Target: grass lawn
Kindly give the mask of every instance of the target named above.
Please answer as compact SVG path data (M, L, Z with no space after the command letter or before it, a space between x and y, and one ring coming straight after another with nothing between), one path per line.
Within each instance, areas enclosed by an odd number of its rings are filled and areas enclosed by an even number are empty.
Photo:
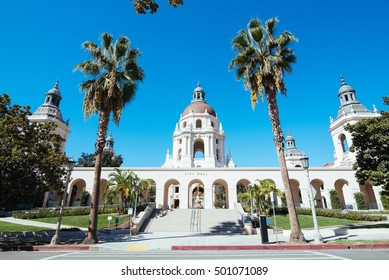
M345 219L331 218L327 217L317 216L318 225L319 227L338 226L362 223L359 221ZM313 221L313 219L311 215L298 215L298 217L301 229L312 228L314 228ZM276 219L277 228L280 228L286 230L290 230L290 228L289 215L278 215L277 214ZM274 226L274 218L272 215L271 220L271 226Z
M62 224L65 225L75 227L88 228L89 219L89 215L82 215L80 216L64 216L62 219ZM115 219L117 214L99 214L98 217L98 229L103 229L107 227L108 225L108 216L112 216L112 220L110 222L110 226L114 226L115 224ZM45 218L33 219L36 221L56 224L58 219L57 217L47 217L49 218ZM128 216L121 216L123 217L119 217L119 224L120 224L124 222L128 219Z
M82 216L64 216L62 220L62 224L67 226L76 227L87 228L89 220L89 215L84 215ZM324 217L317 216L319 227L347 225L361 223L358 221L350 220ZM46 228L40 228L21 225L4 222L0 222L0 232L15 231L28 231L49 230ZM110 222L110 226L114 226L115 222L116 214L99 214L98 229L105 229L108 225L108 216L112 216L112 220ZM299 221L301 229L308 228L314 228L313 223L312 216L308 215L299 215ZM286 230L290 229L289 219L288 215L277 215L276 218L277 227ZM49 223L56 224L58 219L57 217L48 217L50 218L45 218L33 219L37 221ZM119 217L119 224L124 223L128 219L127 215ZM274 226L274 220L272 215L271 220L271 225Z
M23 231L27 232L38 231L51 230L50 228L38 227L33 226L29 226L17 224L6 222L0 221L0 232L23 232Z

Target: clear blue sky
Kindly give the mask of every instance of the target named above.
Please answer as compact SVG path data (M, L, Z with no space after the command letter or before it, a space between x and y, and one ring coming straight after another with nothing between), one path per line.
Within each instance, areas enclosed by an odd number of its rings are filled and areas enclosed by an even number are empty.
M158 167L163 164L167 149L172 149L172 134L182 111L190 103L193 90L199 80L206 93L207 102L215 109L226 133L226 151L231 150L235 163L242 167L261 167L278 165L265 103L258 105L254 112L251 108L249 94L228 69L229 62L235 55L231 47L231 40L239 30L245 28L251 18L258 17L264 21L276 15L279 19L278 31L287 30L299 38L299 42L293 45L298 59L292 75L287 76L288 97L279 96L281 124L285 134L289 130L295 136L297 147L310 157L311 166L320 166L333 160L333 146L329 131L329 116L335 117L340 104L337 95L340 84L340 74L357 92L357 99L371 110L374 103L381 110L385 109L380 96L389 95L388 0L354 1L321 0L317 1L203 0L185 0L185 5L175 9L166 5L167 0L160 0L160 9L156 15L136 15L129 0L104 1L100 0L44 0L38 1L15 0L0 2L0 29L1 33L0 70L0 94L8 92L13 103L31 106L34 112L43 102L45 93L58 81L62 95L61 111L65 120L69 118L71 131L66 150L67 154L77 159L82 152L93 153L97 129L97 116L84 121L82 110L83 95L79 90L79 84L84 78L81 73L72 71L76 64L88 58L81 48L82 41L90 40L98 42L101 32L110 32L117 38L120 34L130 37L133 47L139 48L142 54L139 64L144 69L146 76L136 95L136 99L125 108L119 127L109 125L115 140L115 151L124 157L124 167Z

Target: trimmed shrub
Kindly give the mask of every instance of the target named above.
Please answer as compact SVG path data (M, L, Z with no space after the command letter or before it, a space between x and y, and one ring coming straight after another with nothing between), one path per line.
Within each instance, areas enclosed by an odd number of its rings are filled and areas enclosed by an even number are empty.
M359 210L366 210L368 209L365 201L365 194L362 192L357 192L355 193L354 194L354 198L356 201L358 211Z
M54 208L39 208L31 210L20 212L14 212L12 216L15 218L24 219L32 219L50 217L58 217L60 209L58 208L52 209ZM64 216L73 216L86 215L90 214L90 207L73 207L69 208L64 208ZM99 214L103 214L118 213L118 206L107 206L103 207L99 207Z
M318 216L320 216L336 218L353 220L362 221L384 221L388 219L385 215L365 214L362 213L349 211L350 212L345 212L334 210L329 209L325 210L316 210L317 217ZM296 209L298 214L303 214L308 215L311 213L311 209Z
M361 221L384 221L388 220L386 215L373 214L369 214L357 212L344 212L339 210L327 209L316 209L316 212L317 216L329 217L332 218L347 219ZM296 213L299 215L312 215L312 210L309 208L296 208ZM276 210L276 214L279 215L287 215L288 211L286 207L277 207Z
M332 189L331 191L330 189L330 200L332 209L342 209L340 201L339 196L336 190Z
M84 190L81 195L80 202L80 206L87 206L90 194L89 193L89 192Z
M381 193L380 191L380 196L383 207L385 210L389 210L389 191L382 191Z

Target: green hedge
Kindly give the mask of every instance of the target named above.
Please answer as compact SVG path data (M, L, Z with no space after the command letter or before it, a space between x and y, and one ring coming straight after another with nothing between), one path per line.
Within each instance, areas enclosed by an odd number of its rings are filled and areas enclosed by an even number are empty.
M354 194L354 198L356 201L358 211L359 210L367 210L368 208L365 201L365 194L362 192L355 192Z
M346 219L361 221L386 221L387 219L387 215L369 214L357 212L352 211L344 212L340 210L324 209L316 209L316 215L319 216L335 218ZM312 210L309 208L296 208L296 213L299 215L312 215ZM288 211L286 207L280 207L276 208L276 214L283 215L289 214L288 213Z
M380 193L381 197L381 201L383 205L383 207L385 210L389 210L389 191L383 191L381 192Z
M38 208L40 209L35 209L27 211L21 212L14 212L12 216L15 218L24 219L32 219L50 217L58 217L59 215L59 208L54 209L42 208ZM64 211L64 216L71 216L88 215L90 212L90 207L81 208L75 208L71 207L73 208L65 208ZM106 214L115 213L119 212L119 207L117 206L109 206L107 207L100 207L99 210L99 214Z
M341 203L340 202L339 195L337 191L332 189L329 193L330 193L330 200L332 209L342 209Z
M39 208L21 212L14 212L12 217L22 219L32 219L50 217L58 217L60 209L58 208L54 209L44 208ZM73 207L69 208L64 208L64 216L71 216L90 215L90 207ZM104 214L119 213L122 206L104 206L99 208L99 214ZM143 211L148 205L137 205L137 213ZM127 208L125 212L127 213Z

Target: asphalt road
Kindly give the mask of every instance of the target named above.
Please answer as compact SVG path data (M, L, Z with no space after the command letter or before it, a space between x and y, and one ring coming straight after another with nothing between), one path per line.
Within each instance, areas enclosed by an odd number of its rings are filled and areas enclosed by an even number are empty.
M389 250L368 250L319 250L315 251L293 250L239 251L147 251L64 251L57 251L53 252L43 251L20 251L0 252L0 260L208 260L246 260L250 259L267 260L389 260Z

